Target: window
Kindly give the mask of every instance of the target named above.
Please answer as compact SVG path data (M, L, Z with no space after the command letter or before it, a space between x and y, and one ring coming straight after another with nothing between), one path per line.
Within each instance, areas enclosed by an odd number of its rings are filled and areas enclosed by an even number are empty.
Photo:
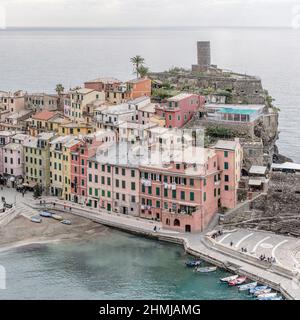
M125 176L125 168L122 168L122 175Z
M122 188L125 189L126 187L126 182L124 181L122 181Z
M229 182L229 177L230 176L226 175L224 177L225 182Z
M111 171L111 167L109 166L107 166L107 172L110 173Z
M229 191L229 186L227 185L225 185L224 188L225 191Z
M89 182L92 182L92 174L89 174Z
M164 189L164 197L168 197L168 189Z
M119 185L119 181L120 180L116 179L116 186L118 189Z
M224 169L227 170L229 169L229 165L228 162L224 162Z
M105 172L105 165L102 165L102 172Z
M117 166L115 169L115 174L119 174L119 168Z
M206 179L204 179L204 186L206 186L207 182L206 183Z
M156 187L156 195L159 196L160 196L160 188L158 187Z
M151 196L152 192L152 187L149 186L148 189L148 194L150 194Z
M160 201L156 201L156 208L160 208Z
M194 201L195 197L194 199L194 192L190 192L190 201Z
M142 185L142 193L145 193L145 187L146 186Z
M185 200L185 191L181 191L181 200Z
M206 192L204 192L203 195L203 200L205 203L206 199Z
M102 197L105 197L105 190L102 190Z
M176 191L177 190L172 190L172 198L175 199L176 199L177 196Z
M89 188L89 195L92 195L92 188Z
M111 196L111 192L109 191L107 191L107 197L110 198Z
M136 189L135 182L131 182L131 190L135 190Z
M194 186L194 179L190 179L190 186Z
M217 191L215 187L214 192L214 197L218 196L217 195Z
M131 202L134 203L136 202L136 197L135 196L131 196Z
M176 169L179 170L180 170L180 164L176 164Z
M98 184L98 175L95 175L94 179L96 184L97 182Z
M135 170L131 170L131 177L135 177Z
M109 177L107 177L107 185L111 186L109 185L111 185L111 178Z
M224 151L224 157L227 158L228 156L228 151Z

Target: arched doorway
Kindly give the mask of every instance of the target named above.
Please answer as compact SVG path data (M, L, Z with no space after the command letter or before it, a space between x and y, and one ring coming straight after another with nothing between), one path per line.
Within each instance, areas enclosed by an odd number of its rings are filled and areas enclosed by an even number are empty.
M166 221L166 225L170 225L170 219L167 218Z
M180 220L179 219L175 219L174 222L174 226L180 226Z

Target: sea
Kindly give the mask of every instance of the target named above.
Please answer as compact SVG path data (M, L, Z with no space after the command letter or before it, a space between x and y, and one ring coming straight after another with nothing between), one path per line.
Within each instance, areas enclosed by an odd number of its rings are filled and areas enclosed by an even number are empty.
M99 77L108 76L126 80L134 77L130 58L138 54L144 57L147 66L152 71L162 71L176 66L188 68L196 62L196 40L211 40L212 63L224 69L259 76L265 88L275 100L275 105L280 109L278 146L280 153L300 163L300 131L298 127L300 119L300 58L300 30L289 28L223 28L171 27L169 28L74 28L70 29L56 28L13 28L0 30L0 90L10 91L22 89L31 92L54 92L55 84L62 83L67 90L84 82ZM64 243L33 246L14 250L0 254L0 264L5 267L7 274L7 290L0 290L0 299L40 299L45 298L60 299L64 298L77 299L135 299L139 298L160 299L248 299L247 294L241 294L234 288L226 288L217 280L226 273L220 270L212 274L199 275L184 267L184 262L187 258L181 247L111 231L109 235L87 243L76 244Z

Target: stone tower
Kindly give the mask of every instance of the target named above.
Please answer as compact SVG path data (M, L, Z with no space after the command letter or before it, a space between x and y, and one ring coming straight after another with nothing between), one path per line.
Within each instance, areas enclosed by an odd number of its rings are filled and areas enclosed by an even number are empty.
M198 71L202 72L203 71L207 71L211 65L210 43L210 41L198 41L197 44L197 54L198 64L196 65L192 65L192 71Z

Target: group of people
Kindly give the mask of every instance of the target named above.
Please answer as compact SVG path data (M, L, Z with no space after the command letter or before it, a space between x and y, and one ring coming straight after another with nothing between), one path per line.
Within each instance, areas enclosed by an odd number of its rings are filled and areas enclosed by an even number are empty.
M242 247L241 250L242 252L247 253L247 251L248 253L247 248Z
M263 255L259 255L261 256L259 257L260 261L265 261L271 263L275 263L276 261L277 260L273 257L266 257L265 254L261 254Z
M217 237L222 235L223 233L223 231L221 230L216 231L218 232L213 233L211 237L214 239L217 238Z

